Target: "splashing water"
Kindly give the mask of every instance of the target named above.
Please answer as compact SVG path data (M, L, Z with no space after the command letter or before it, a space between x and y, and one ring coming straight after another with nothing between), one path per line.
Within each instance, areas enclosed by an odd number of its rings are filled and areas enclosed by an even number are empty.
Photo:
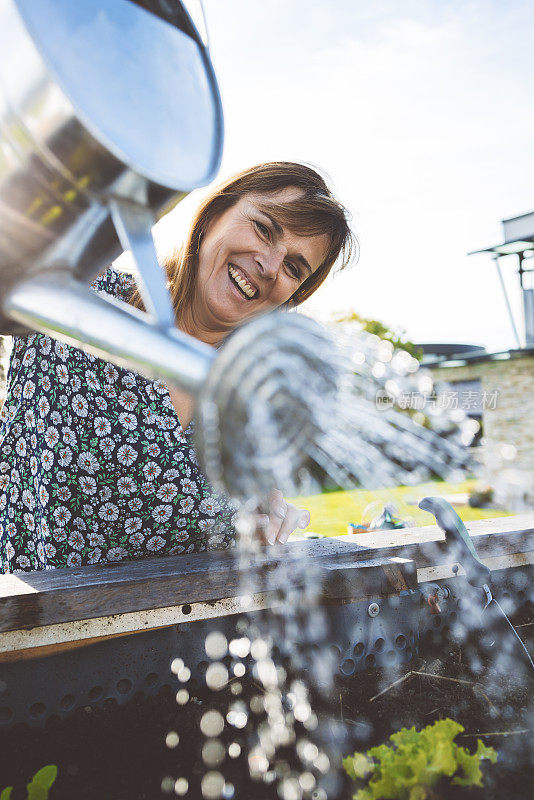
M339 330L335 339L313 320L297 314L271 314L235 332L215 363L198 406L197 448L205 473L215 487L242 502L254 496L266 496L272 488L281 488L286 495L311 494L330 480L343 488L371 488L418 483L437 475L455 481L473 466L467 448L479 426L460 410L450 411L439 406L431 376L419 369L417 360L370 334L351 335ZM429 407L410 414L400 408L398 400L407 396L418 398Z
M245 610L251 597L260 593L278 596L264 612L241 619L235 638L229 641L221 631L210 632L204 646L210 663L206 671L206 687L215 694L230 689L227 714L208 708L199 725L205 741L201 751L205 771L200 788L205 799L234 797L235 789L224 777L224 760L245 757L251 778L272 785L281 800L325 800L339 796L338 763L344 740L343 725L314 713L314 702L319 692L329 693L337 665L328 643L328 619L321 601L321 575L317 564L287 549L277 555L265 574L248 568L264 553L256 535L256 523L252 511L274 486L291 495L310 494L333 481L340 487L372 489L419 483L438 476L455 482L477 468L467 449L479 426L462 411L450 411L438 402L443 391L410 355L367 333L355 336L339 328L335 339L302 315L271 315L234 333L199 402L197 448L206 473L215 487L236 499L241 506L237 524L242 605ZM259 692L244 700L243 680L255 681ZM247 736L225 745L220 737L229 729ZM178 778L174 792L182 797L188 790L186 778ZM400 400L416 397L416 405L406 410ZM222 660L230 654L234 660L232 669ZM178 664L177 676L183 675L184 665ZM169 733L171 747L176 738Z

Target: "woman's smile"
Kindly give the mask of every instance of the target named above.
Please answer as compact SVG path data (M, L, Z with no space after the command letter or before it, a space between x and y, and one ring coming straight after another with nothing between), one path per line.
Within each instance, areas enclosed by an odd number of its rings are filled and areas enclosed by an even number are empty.
M241 268L234 264L228 263L228 273L232 286L236 288L239 295L248 301L258 299L260 294L259 290L251 280L245 271Z

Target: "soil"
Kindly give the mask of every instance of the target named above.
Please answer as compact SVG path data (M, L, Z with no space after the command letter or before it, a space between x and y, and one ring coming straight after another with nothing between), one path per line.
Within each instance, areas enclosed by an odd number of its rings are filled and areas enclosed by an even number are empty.
M483 789L448 788L443 782L438 788L441 799L530 800L534 795L533 716L528 697L533 684L518 680L517 675L493 673L489 658L476 676L465 662L465 653L457 646L440 642L437 650L428 649L423 657L385 674L383 670L367 671L336 682L331 697L319 699L315 706L322 721L328 717L338 724L319 728L338 736L334 749L340 757L385 741L391 733L403 726L420 728L440 718L453 717L466 728L456 741L473 750L478 737L499 751L498 764L484 766L485 784ZM208 708L219 708L224 715L235 698L229 686L220 693L194 692L185 706L176 705L174 690L165 689L151 699L138 694L124 707L111 703L100 709L78 709L66 721L53 720L42 730L19 725L0 736L0 787L15 784L12 800L25 798L24 785L38 769L47 764L58 765L58 777L50 793L50 800L153 800L176 796L168 776L188 778L188 800L202 800L201 781L207 770L200 755L205 738L199 733L199 719ZM223 773L228 784L223 797L229 800L274 800L280 798L275 785L250 780L246 758L246 744L253 728L252 712L245 729L226 727L220 738L225 745L235 741L243 747L237 759L227 756L216 769ZM340 769L340 788L328 798L348 800L357 788ZM244 690L238 699L248 699L259 692L254 680L245 678L240 681ZM181 738L176 749L165 747L167 732L176 730ZM287 762L296 766L296 758L288 749ZM169 793L162 792L162 781L167 777ZM319 800L321 794L311 792L304 797ZM534 632L534 626L523 629L523 633ZM411 673L393 687L389 685Z

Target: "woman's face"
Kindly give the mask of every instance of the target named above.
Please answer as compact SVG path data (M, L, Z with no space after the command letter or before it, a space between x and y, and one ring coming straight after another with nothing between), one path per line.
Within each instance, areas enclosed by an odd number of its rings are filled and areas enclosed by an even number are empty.
M260 209L259 205L293 201L302 193L299 189L291 187L280 192L265 195L247 194L211 224L201 242L193 312L195 323L206 330L227 331L254 315L268 311L285 303L297 289L322 263L329 243L326 235L303 237L283 228L273 219Z

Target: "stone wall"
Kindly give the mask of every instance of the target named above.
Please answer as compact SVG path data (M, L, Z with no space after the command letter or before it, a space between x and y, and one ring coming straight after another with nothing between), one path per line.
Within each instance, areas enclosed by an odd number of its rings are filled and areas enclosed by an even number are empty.
M516 510L520 510L521 499L526 497L527 504L534 503L534 354L530 353L513 353L509 359L487 359L462 366L442 365L431 369L434 380L450 382L477 380L481 381L482 417L484 434L480 457L483 467L482 476L494 489L501 502L514 502ZM508 493L509 498L504 498L503 493Z

